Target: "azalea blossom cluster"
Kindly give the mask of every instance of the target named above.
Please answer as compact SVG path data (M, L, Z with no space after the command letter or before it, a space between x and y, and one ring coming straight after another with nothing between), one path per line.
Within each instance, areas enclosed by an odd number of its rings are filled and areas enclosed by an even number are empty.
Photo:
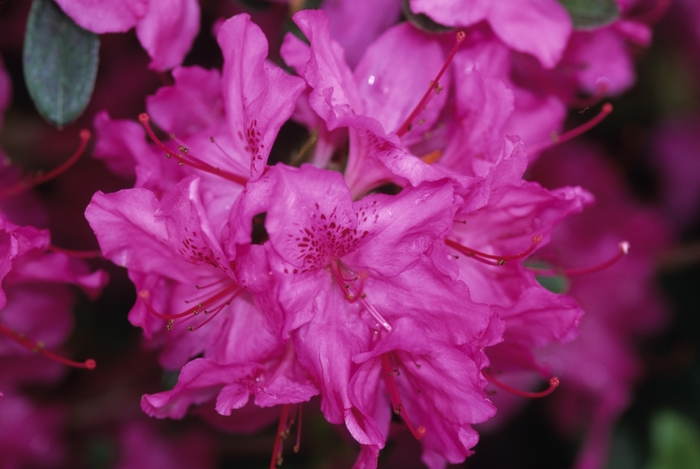
M607 24L581 29L562 2L519 0L516 5L483 0L409 1L410 13L428 18L430 33L400 19L402 2L324 2L320 10L302 9L292 16L299 34L285 34L278 52L285 66L274 63L266 32L243 12L215 23L215 36L223 57L222 70L180 65L198 32L200 10L196 0L117 3L59 0L55 2L81 27L99 34L134 29L155 70L172 70L172 81L149 96L138 119L113 119L106 110L95 114L93 156L133 186L116 192L96 192L84 212L105 258L126 269L137 295L127 319L142 330L145 348L157 351L159 365L177 378L173 386L143 395L140 409L153 418L183 419L193 408L214 410L240 428L257 429L278 422L270 467L281 466L293 425L301 427L304 403L317 404L328 423L343 426L360 448L353 468L374 469L398 419L421 445L423 464L434 469L466 460L480 438L474 425L505 418L527 398L552 397L558 405L591 409L560 423L568 429L584 428L586 436L578 467L603 467L611 427L627 405L640 367L634 356L634 341L653 333L663 323L664 307L649 287L654 257L669 241L661 215L630 203L626 194L607 189L622 184L600 163L595 151L560 145L594 126L613 110L603 99L621 94L635 82L631 46L648 45L655 11L636 1L617 1L617 16ZM2 217L5 257L0 323L2 356L29 348L79 367L49 351L65 341L71 322L39 319L49 303L67 316L72 297L54 283L76 284L92 296L107 283L104 272L88 270L76 253L53 246L46 231L16 225ZM627 277L626 300L615 303L596 301L619 274ZM601 108L581 126L563 132L567 110L571 108ZM9 199L45 180L13 177L0 195ZM122 438L130 448L149 438L149 424L132 423ZM0 416L15 384L25 378L19 373L0 375ZM286 143L280 130L290 126L301 135L299 146ZM638 227L656 234L635 239ZM356 14L355 3L374 5ZM587 212L599 196L597 212Z

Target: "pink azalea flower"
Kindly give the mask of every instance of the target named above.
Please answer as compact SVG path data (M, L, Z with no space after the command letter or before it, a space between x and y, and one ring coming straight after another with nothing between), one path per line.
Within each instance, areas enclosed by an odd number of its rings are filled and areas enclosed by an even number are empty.
M393 0L369 0L357 1L336 0L323 2L321 8L329 18L331 36L345 49L345 58L349 66L353 69L361 58L367 48L371 44L386 30L398 22L401 12L400 2Z
M283 57L305 78L311 89L308 99L309 104L329 131L347 127L350 142L345 175L347 183L353 193L359 195L383 183L390 182L415 185L422 181L442 178L444 174L406 153L403 147L422 140L421 129L411 129L407 120L420 101L431 81L444 64L445 59L440 42L406 24L396 26L387 31L370 46L353 72L346 63L341 45L331 39L328 18L320 11L304 10L293 17L312 44L310 48L291 35L286 36L282 51ZM447 98L446 94L439 94L432 99L420 116L427 130L434 125ZM448 86L450 76L445 76L444 86ZM399 73L404 69L412 73ZM312 127L319 122L311 122Z
M95 297L107 281L106 274L101 271L91 273L83 263L58 252L49 252L50 240L48 231L29 227L19 227L9 222L0 213L0 278L2 285L0 292L0 331L3 336L0 345L0 354L7 356L17 356L21 360L32 355L32 350L39 347L41 354L60 362L86 368L94 367L94 362L79 363L64 359L50 351L62 344L72 329L72 318L71 309L74 299L66 284L77 284L90 296Z
M0 450L2 457L1 465L3 469L19 469L29 467L54 468L64 467L66 454L61 440L58 435L65 418L64 412L60 408L47 406L39 406L28 399L18 394L5 392L0 401Z
M304 165L299 169L279 165L269 169L264 178L248 185L239 210L233 211L239 222L238 245L250 242L252 214L264 212L268 241L264 244L275 283L257 294L265 305L280 305L284 320L283 336L291 337L299 361L321 389L321 408L330 423L344 423L357 441L371 449L364 450L360 460L370 468L386 438L389 416L385 407L376 403L388 391L396 411L401 413L418 437L435 431L426 441L426 460L433 460L433 451L452 461L462 461L478 438L468 424L487 419L494 412L481 390L485 382L479 373L481 343L494 340L485 333L492 326L488 307L471 303L467 287L439 273L427 255L436 241L440 242L451 225L453 202L452 182L445 180L405 189L397 197L375 194L354 202L341 174ZM422 382L427 391L418 400L403 404L393 376L378 381L380 365L396 350L401 361L423 356L429 345L414 343L399 346L396 338L415 334L420 330L425 340L446 351L429 359L425 372L450 368L443 360L461 364L458 374L470 384L454 383L463 392L449 412L434 402L427 388L429 379L420 369L409 373L411 383ZM444 432L464 435L448 445L440 436ZM469 342L470 354L455 347ZM241 258L238 270L245 270L250 264ZM401 333L394 329L394 321L401 324ZM415 409L418 420L405 411Z
M142 45L152 59L150 67L160 71L167 70L181 64L199 30L200 12L197 0L137 0L124 3L107 0L58 0L57 2L64 12L83 28L98 34L122 32L135 28L137 36Z
M632 400L632 387L640 376L640 364L634 350L641 339L658 332L666 320L666 311L654 282L654 265L656 257L669 240L669 230L660 212L633 201L623 188L620 177L612 167L601 159L596 149L570 145L552 152L536 166L534 175L546 184L583 183L597 196L597 205L580 215L564 221L554 234L551 245L538 255L542 258L560 266L580 266L590 264L592 259L606 260L614 256L617 243L621 240L629 240L630 253L622 260L598 272L569 278L568 294L579 301L586 312L581 324L581 337L567 345L554 344L538 353L543 360L550 361L561 371L562 385L553 398L553 403L558 410L555 414L560 427L570 435L586 433L576 466L581 469L592 469L605 467L611 433L616 421Z
M560 60L572 30L572 22L567 12L561 4L555 0L525 0L509 1L469 0L411 0L410 4L412 12L425 14L440 24L457 27L469 27L485 20L498 38L510 48L514 50L531 54L537 58L544 67L551 68Z
M129 317L133 324L141 326L152 346L165 345L160 360L167 369L181 370L178 383L172 391L144 396L142 407L150 416L182 418L191 404L201 404L217 397L216 411L225 416L247 404L250 395L255 395L255 404L262 407L303 402L318 392L297 364L293 348L278 341L280 327L260 311L238 277L235 254L222 251L230 210L247 180L254 181L265 172L267 158L279 128L289 116L304 83L266 62L267 44L263 34L247 15L239 15L222 24L218 37L225 59L223 73L195 68L181 68L174 70L175 86L164 88L148 100L149 112L164 130L174 133L181 145L176 152L159 141L149 126L150 116L142 115L141 120L158 148L182 165L156 158L156 151L143 143L143 132L132 123L111 121L105 116L98 118L103 137L98 144L99 153L125 172L135 165L137 188L113 194L96 194L85 214L95 231L104 255L127 268L140 296ZM124 148L133 158L125 164L117 159ZM192 108L191 118L180 118L183 104ZM137 143L119 142L125 136L137 136ZM188 361L201 353L204 358ZM248 333L259 328L260 334Z

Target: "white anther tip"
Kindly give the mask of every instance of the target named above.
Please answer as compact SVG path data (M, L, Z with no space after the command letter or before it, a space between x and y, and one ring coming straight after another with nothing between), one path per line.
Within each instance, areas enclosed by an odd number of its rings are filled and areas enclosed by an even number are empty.
M629 253L630 244L626 241L624 241L619 244L619 247L623 254L626 255Z

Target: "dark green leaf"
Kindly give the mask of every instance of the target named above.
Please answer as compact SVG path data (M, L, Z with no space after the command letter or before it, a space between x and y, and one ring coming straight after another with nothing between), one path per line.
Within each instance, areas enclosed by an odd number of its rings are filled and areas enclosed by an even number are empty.
M94 87L98 64L99 40L98 36L79 27L51 0L34 0L31 9L27 26L23 57L25 82L37 109L43 117L60 127L72 122L82 113L88 104Z
M561 275L550 276L536 275L535 277L538 282L542 286L551 292L559 294L568 292L569 287L569 283L568 278L560 274Z
M418 28L428 32L439 33L449 31L453 28L440 24L434 21L426 15L421 13L417 14L411 10L409 0L402 0L402 10L404 15L412 24Z
M554 293L560 294L565 293L568 291L570 284L568 277L560 273L550 274L550 271L554 270L550 264L546 262L537 260L537 261L528 260L525 264L526 267L533 269L536 279L541 286ZM548 271L547 275L539 274L538 276L538 270L543 271Z
M569 13L572 18L575 29L592 29L604 26L612 23L620 17L620 11L617 3L613 0L559 0Z

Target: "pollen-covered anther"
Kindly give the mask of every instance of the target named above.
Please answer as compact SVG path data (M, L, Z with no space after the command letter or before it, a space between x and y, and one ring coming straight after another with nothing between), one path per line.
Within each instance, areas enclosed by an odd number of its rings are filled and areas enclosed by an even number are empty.
M41 341L34 341L28 338L23 334L15 331L1 324L0 325L0 334L2 334L31 351L42 355L52 360L62 364L76 368L81 368L91 370L95 369L97 363L92 359L88 359L83 362L77 362L58 355L45 349L45 344Z
M140 122L153 142L166 153L166 158L175 158L180 166L189 166L195 169L219 176L243 186L247 183L247 178L231 172L224 171L205 162L191 154L188 148L182 144L178 145L178 153L167 147L155 134L150 124L150 116L146 113L141 113L138 118Z
M503 266L509 261L523 259L529 256L536 248L543 238L540 234L532 236L532 244L528 249L518 254L505 256L489 254L470 248L464 246L449 238L445 240L446 245L471 258L488 265L499 266Z

